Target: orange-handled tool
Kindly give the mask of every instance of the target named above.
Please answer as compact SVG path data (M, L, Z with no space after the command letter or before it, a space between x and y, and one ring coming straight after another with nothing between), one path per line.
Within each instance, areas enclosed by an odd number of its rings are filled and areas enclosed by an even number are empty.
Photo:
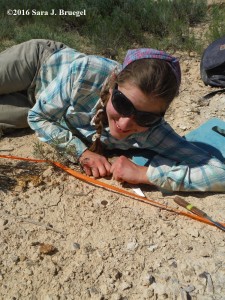
M212 222L214 225L224 231L225 231L225 226L224 226L218 222L215 221L210 218L206 213L189 203L182 198L177 196L174 200L177 204L185 208L195 214L203 218L205 218Z

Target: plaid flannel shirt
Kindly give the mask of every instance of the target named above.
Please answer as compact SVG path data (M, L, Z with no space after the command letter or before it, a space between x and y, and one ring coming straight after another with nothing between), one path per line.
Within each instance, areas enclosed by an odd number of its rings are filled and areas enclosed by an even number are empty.
M117 62L104 58L96 56L83 54L69 48L66 48L55 53L42 65L37 79L36 88L36 105L29 111L28 120L30 126L36 133L40 140L48 143L57 145L58 149L62 151L66 151L70 154L80 156L87 148L92 141L92 137L95 132L95 127L89 123L95 114L96 104L99 98L100 91L106 78L116 67L122 68ZM164 190L183 191L225 191L225 165L205 152L204 152L175 133L173 129L165 122L145 132L133 134L122 140L118 140L111 136L108 127L104 128L102 135L101 140L107 149L121 149L125 150L132 149L139 149L152 150L157 153L151 160L147 171L147 175L151 183Z

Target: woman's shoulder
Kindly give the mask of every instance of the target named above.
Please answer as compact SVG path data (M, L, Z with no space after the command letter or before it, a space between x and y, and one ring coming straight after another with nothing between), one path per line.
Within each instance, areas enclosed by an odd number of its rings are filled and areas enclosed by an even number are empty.
M88 83L92 83L93 84L93 88L101 88L102 85L105 80L115 69L120 70L121 66L118 62L102 57L94 55L85 55L83 56L81 55L75 59L71 65L71 70L72 72L79 80L84 86Z
M104 57L96 55L91 55L83 53L71 48L67 47L68 48L61 49L53 54L48 60L46 64L47 65L52 67L56 67L58 71L64 67L65 65L69 66L74 73L79 72L86 73L93 73L91 74L97 73L101 76L105 77L110 73L116 68L117 68L119 72L121 68L121 64L114 60Z

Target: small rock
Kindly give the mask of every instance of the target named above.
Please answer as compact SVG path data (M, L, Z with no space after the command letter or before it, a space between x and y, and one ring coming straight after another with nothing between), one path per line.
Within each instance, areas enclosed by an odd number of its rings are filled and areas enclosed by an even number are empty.
M127 248L129 251L133 251L137 249L139 245L135 239L132 240L134 241L132 241L127 244Z
M189 51L189 56L192 57L196 57L197 53L196 55L196 52L191 51L190 53Z
M154 289L154 293L157 294L159 295L157 296L161 296L158 298L162 299L162 297L166 298L168 296L167 293L168 289L167 285L161 284L162 283L157 283L156 285L155 281L152 285L152 286Z
M147 275L144 276L144 285L148 286L155 282L155 280L154 276L150 273L148 271Z
M207 292L212 293L214 292L214 287L211 276L208 272L204 272L200 274L199 277L201 278L205 278L206 280L206 288Z
M57 249L52 245L48 244L41 243L40 246L39 250L41 254L43 254L50 255L55 253Z
M188 300L189 299L188 296L187 292L182 288L180 288L181 299L184 300Z
M117 280L121 278L122 277L122 273L118 270L117 269L113 269L113 274L110 276L114 279Z
M28 258L23 254L21 255L20 256L20 261L22 262L26 260Z
M186 230L187 233L193 237L197 238L197 236L198 238L200 234L198 229L193 228L189 227L187 227Z
M102 294L108 294L109 292L108 286L105 284L103 283L99 285L99 288Z
M99 295L99 293L98 289L94 287L90 287L89 289L88 287L88 291L91 297L98 295Z
M6 219L0 219L0 227L4 227L8 222L8 220Z
M18 263L20 260L20 258L19 257L15 255L16 256L12 256L11 258L14 263Z
M120 300L124 299L120 294L116 293L112 294L113 295L109 298L112 300Z
M152 299L152 298L154 295L154 289L153 288L149 288L143 291L143 295L145 298L146 299Z
M183 291L184 290L188 293L190 293L194 291L195 289L196 288L192 285L188 285L188 286L183 287Z
M101 204L106 207L108 205L108 201L104 200L103 201L102 199Z
M24 272L25 275L32 276L33 275L33 271L30 269L25 269Z
M79 250L80 248L80 244L75 242L71 243L71 249L74 250Z
M187 130L187 126L183 125L178 126L181 128L179 129L186 130Z
M42 176L45 177L50 177L53 173L53 169L54 168L50 167L48 168L43 172Z
M154 252L154 249L155 251L158 247L158 245L156 244L151 244L153 245L149 245L147 248L148 251L153 252Z
M174 261L170 264L170 267L177 268L177 263L178 262Z
M124 281L123 283L122 281L120 288L121 286L121 290L123 290L123 291L131 288L132 287L132 283L131 283Z
M212 254L210 250L206 249L202 249L200 253L201 256L204 257L211 257Z
M25 188L25 186L19 185L15 187L14 191L17 192L23 192Z

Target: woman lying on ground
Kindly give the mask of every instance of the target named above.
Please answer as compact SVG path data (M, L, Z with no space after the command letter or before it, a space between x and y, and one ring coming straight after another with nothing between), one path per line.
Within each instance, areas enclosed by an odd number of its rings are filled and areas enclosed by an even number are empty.
M86 174L97 178L111 175L115 180L137 184L142 183L154 185L163 190L182 191L225 191L225 165L220 161L201 149L177 135L163 117L171 102L178 94L181 78L179 63L177 59L162 51L154 50L149 48L129 50L122 65L115 61L93 55L86 55L57 42L42 40L31 40L7 50L0 54L0 61L1 65L0 78L2 85L0 89L0 123L6 128L23 128L27 126L26 118L28 112L28 122L30 126L36 133L40 140L49 144L57 144L58 149L62 152L66 152L71 160L77 157ZM139 150L139 156L147 153L147 166L141 166L132 162L129 158L133 150ZM107 150L123 149L126 156L120 156L111 164L107 158Z

